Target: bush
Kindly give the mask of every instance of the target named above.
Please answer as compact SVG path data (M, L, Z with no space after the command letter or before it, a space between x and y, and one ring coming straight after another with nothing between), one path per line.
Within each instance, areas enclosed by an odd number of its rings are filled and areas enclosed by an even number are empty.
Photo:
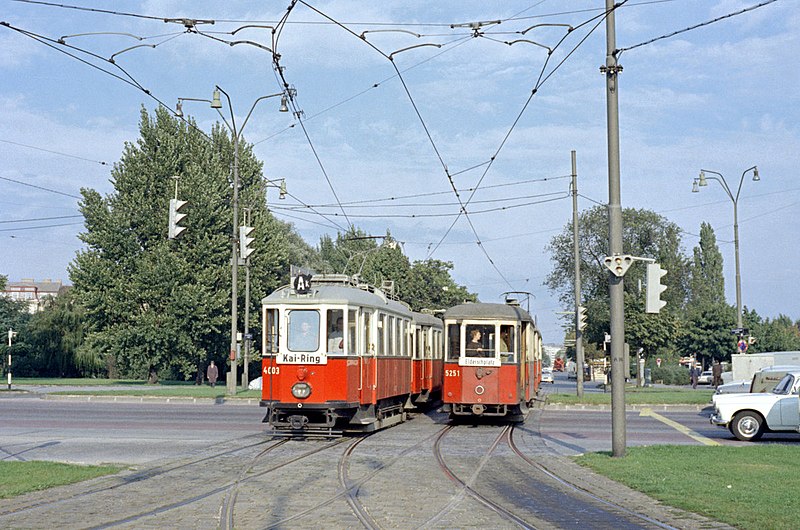
M687 368L677 365L664 365L663 363L661 367L653 367L651 370L651 378L653 382L658 381L663 381L664 384L675 385L684 385L689 384L689 376Z

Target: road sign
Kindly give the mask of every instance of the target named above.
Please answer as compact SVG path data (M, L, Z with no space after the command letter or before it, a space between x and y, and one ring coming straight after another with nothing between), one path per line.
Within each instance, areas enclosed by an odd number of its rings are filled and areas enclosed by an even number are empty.
M745 353L748 348L748 343L744 340L739 340L737 345L738 349L741 353Z
M660 367L662 362L662 360L660 357L656 359L656 363L658 367Z

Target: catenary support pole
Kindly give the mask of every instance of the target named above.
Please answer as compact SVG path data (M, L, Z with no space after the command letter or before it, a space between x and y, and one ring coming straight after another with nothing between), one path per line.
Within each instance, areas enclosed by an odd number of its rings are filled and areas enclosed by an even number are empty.
M620 68L617 63L615 31L615 5L613 0L606 0L606 42L607 46L605 67L606 81L609 201L608 205L609 225L609 250L611 256L623 254L620 171L618 85ZM626 447L625 388L624 348L625 337L624 328L624 278L609 272L611 351L612 423L612 457L625 457Z
M577 197L578 193L577 186L577 174L576 151L571 151L572 179L573 228L574 272L575 322L575 339L577 374L577 397L583 397L584 389L584 354L582 340L582 330L580 324L580 319L579 308L581 305L581 289L580 266L578 211Z

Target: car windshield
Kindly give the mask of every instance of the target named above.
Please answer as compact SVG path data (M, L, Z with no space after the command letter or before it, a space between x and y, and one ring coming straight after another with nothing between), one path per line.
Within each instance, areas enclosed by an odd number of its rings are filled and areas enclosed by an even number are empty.
M793 386L794 378L791 374L786 374L781 381L773 388L773 394L786 395L790 394Z

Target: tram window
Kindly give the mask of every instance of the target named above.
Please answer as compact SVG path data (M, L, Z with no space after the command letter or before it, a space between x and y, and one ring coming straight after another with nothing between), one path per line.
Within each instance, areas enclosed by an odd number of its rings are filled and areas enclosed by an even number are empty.
M348 331L347 335L348 339L348 348L351 354L356 354L359 350L356 345L357 327L357 311L350 309L348 313L347 327Z
M342 354L345 350L344 346L343 325L343 311L338 309L336 310L328 310L326 315L327 319L327 352L331 354Z
M319 350L320 322L320 316L318 311L314 310L294 310L288 312L288 350L295 351L311 352Z
M465 355L469 357L494 357L494 350L492 342L494 331L494 325L483 325L471 324L466 326L466 331L467 343L465 349Z
M264 348L263 355L274 355L278 353L279 335L279 314L278 309L265 309L265 319L264 338L263 342Z
M363 335L363 351L366 353L375 353L375 344L373 343L372 330L372 313L364 310L363 317L363 327L362 331Z
M386 319L386 314L380 313L378 319L377 342L377 355L383 355L386 353L385 348L385 341Z
M460 356L460 324L448 324L448 330L447 359L450 361L458 360Z
M395 337L394 333L395 325L395 317L389 316L387 319L386 340L387 350L386 354L393 356L396 354L395 349Z
M512 325L500 325L500 339L498 344L502 362L515 362L515 354L517 350L515 346L515 327Z
M415 329L415 346L414 359L420 359L425 357L424 344L424 339L425 329L417 327Z

